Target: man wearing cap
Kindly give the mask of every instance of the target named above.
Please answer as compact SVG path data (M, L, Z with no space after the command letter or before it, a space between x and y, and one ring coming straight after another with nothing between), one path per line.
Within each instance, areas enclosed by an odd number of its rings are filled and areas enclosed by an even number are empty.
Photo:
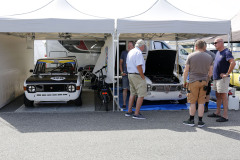
M145 70L145 63L144 58L142 54L142 50L143 51L145 47L145 43L144 40L140 39L136 42L135 47L134 49L133 49L128 53L126 62L127 64L128 77L130 86L130 95L128 108L128 112L124 114L127 118L128 117L132 116L132 118L137 119L147 119L141 114L140 113L140 109L143 102L144 96L148 95L147 94L147 86L144 74ZM132 107L135 99L135 96L138 96L136 105L135 114L132 110Z

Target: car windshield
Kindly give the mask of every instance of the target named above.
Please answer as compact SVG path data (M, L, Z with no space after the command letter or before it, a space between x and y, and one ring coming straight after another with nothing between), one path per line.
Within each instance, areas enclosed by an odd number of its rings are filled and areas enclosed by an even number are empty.
M35 67L34 73L37 74L70 74L75 74L76 72L76 62L73 60L60 60L52 59L54 60L49 60L45 59L47 60L38 60Z
M180 50L183 55L188 55L188 52L186 50L182 49Z

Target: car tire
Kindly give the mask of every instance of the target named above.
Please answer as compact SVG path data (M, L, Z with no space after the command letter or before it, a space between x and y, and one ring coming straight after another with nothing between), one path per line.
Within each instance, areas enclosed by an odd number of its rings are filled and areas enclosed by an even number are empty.
M178 100L179 104L186 104L187 102L187 98L184 98L186 99Z
M82 106L82 105L81 92L79 96L76 100L74 100L75 105L78 106Z
M24 103L25 107L34 107L34 101L31 101L27 99L25 93L24 95Z

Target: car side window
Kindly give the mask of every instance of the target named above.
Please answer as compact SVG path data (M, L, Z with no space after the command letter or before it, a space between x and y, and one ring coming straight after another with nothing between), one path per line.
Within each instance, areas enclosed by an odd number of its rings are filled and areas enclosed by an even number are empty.
M163 43L162 44L162 48L165 49L169 49L169 47Z
M155 50L164 49L169 49L169 47L165 44L160 41L154 41L153 44L154 44L154 48Z
M154 46L154 49L159 50L157 49L162 49L162 47L161 42L157 41L155 41L153 42Z
M188 51L187 53L184 49L182 49L180 50L181 54L186 55L188 55Z

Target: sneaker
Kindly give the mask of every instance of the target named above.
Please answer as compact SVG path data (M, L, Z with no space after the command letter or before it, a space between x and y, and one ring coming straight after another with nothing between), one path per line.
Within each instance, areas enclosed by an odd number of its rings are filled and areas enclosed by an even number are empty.
M206 117L220 118L221 116L214 113L210 114Z
M218 122L227 122L229 120L223 117L220 117L220 118L215 121Z
M194 125L194 120L192 120L188 119L187 121L183 121L183 124L193 127L195 124Z
M134 114L133 110L131 113L127 112L125 114L126 117L129 117L134 115Z
M206 125L205 124L203 121L199 121L198 123L198 127L200 128Z
M137 115L133 115L133 117L131 118L136 119L147 119L141 114Z

